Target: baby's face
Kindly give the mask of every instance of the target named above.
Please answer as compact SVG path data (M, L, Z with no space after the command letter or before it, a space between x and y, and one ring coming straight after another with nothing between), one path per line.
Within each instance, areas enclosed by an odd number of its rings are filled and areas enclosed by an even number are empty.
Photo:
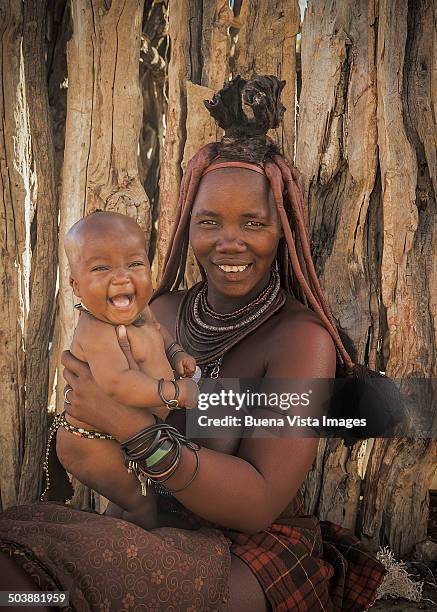
M144 309L148 303L152 293L152 287L150 269L146 251L144 237L135 232L122 231L115 229L103 232L88 232L81 243L71 278L71 282L75 295L81 299L83 305L98 319L117 325L127 325L133 322Z

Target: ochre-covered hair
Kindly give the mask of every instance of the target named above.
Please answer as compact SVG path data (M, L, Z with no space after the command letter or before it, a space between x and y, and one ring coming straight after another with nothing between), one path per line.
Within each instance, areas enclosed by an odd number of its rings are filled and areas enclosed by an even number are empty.
M341 339L329 307L322 291L311 256L306 214L297 171L293 164L282 155L277 147L267 136L267 130L279 126L285 109L280 100L280 95L285 83L274 76L257 76L248 81L237 76L214 96L211 102L204 103L218 124L225 132L222 141L203 146L188 163L182 181L174 226L166 258L161 282L153 298L180 287L184 277L189 238L190 214L203 172L215 161L235 160L261 165L269 181L283 232L278 248L275 264L280 275L281 285L285 290L317 313L334 340L341 362L339 366L345 375L366 376L365 367L354 364ZM204 269L200 272L205 279Z

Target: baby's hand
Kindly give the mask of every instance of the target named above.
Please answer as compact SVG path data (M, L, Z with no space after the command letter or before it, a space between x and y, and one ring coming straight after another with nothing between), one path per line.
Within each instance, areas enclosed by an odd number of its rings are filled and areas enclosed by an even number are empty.
M190 378L194 375L196 368L196 363L195 359L191 356L184 352L178 352L172 359L172 364L173 368L180 377L186 378Z
M199 388L192 378L184 378L177 381L179 388L179 405L189 409L190 408L194 408L197 404L198 399L199 395Z

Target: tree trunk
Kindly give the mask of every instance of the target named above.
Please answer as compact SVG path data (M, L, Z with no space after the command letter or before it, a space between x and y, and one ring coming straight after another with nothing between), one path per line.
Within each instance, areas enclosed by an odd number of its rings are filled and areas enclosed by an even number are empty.
M296 73L296 37L300 29L300 12L298 0L283 0L272 2L259 2L259 0L243 0L240 13L237 19L238 36L233 63L233 74L248 78L255 74L264 74L273 75L286 80L286 85L280 98L287 110L284 116L282 125L271 135L289 159L294 160L295 127Z
M159 216L159 184L160 172L163 159L164 122L167 109L167 102L165 93L167 70L166 59L168 51L169 41L167 33L167 2L156 2L148 0L145 6L140 62L140 81L143 100L143 116L139 147L139 167L140 177L150 202L151 210L151 229L149 247L149 258L152 262L156 251L157 237L157 223Z
M169 68L169 99L164 160L161 183L161 201L166 205L161 207L159 222L158 267L161 274L175 212L181 177L181 168L200 147L221 137L221 131L217 127L204 106L203 101L211 98L215 91L221 88L231 73L231 45L230 28L239 33L235 52L238 58L232 60L234 73L248 78L255 72L272 74L288 79L283 98L288 109L284 125L274 138L284 145L287 153L293 157L294 144L295 68L295 38L299 28L299 13L298 2L244 2L241 14L236 19L226 0L192 0L182 3L169 0L169 34L171 42L171 58ZM190 286L199 280L199 273L190 249L187 260L186 285Z
M392 377L435 376L436 357L429 349L435 342L435 281L435 221L430 210L435 206L435 153L436 127L432 120L431 78L422 66L431 66L433 10L430 2L424 2L420 11L414 2L361 2L328 0L308 3L302 33L302 83L297 150L297 165L303 175L311 228L313 256L335 316L357 348L356 361L387 372ZM377 440L373 446L366 480L360 526L370 543L377 545L382 533L396 554L411 550L412 541L425 534L427 515L423 495L434 469L431 458L435 448L431 441L405 443ZM350 450L330 440L321 450L315 470L307 482L306 498L308 507L317 510L321 518L340 520L343 514L354 524L357 515L362 484L357 475L355 460L363 452L362 442ZM380 466L395 453L396 461L391 468ZM422 178L418 180L417 169L418 159L422 165ZM404 62L405 54L411 58L411 66ZM410 116L408 109L421 108ZM397 483L403 483L402 497Z
M15 503L25 503L37 500L41 490L42 462L45 450L48 392L48 349L52 331L55 300L57 233L57 211L54 180L54 156L47 95L45 53L46 3L31 1L24 3L12 1L4 3L1 22L2 48L1 112L3 129L0 133L2 191L2 282L1 298L5 315L1 323L1 341L6 350L1 361L1 395L4 408L0 426L3 452L0 470L1 505L5 508Z
M98 209L116 211L133 217L143 228L148 240L150 233L150 213L148 199L139 178L137 153L142 116L142 101L139 83L139 64L142 20L144 0L113 0L108 10L103 0L73 0L71 4L73 33L67 47L68 75L68 89L64 160L62 178L59 257L60 263L60 350L69 348L76 322L73 306L74 300L69 284L69 271L63 247L63 239L70 226L84 215ZM62 407L63 379L58 377L57 406ZM87 503L87 495L82 490L77 492L75 501L80 505Z
M189 0L185 2L169 1L169 35L171 43L171 57L168 69L168 106L163 164L161 171L160 196L161 202L159 221L157 253L157 266L159 274L161 274L175 213L183 167L188 159L203 145L216 139L218 133L203 103L203 99L210 99L216 89L221 88L229 73L228 57L230 40L227 32L233 18L233 14L226 0ZM187 274L187 283L191 284L198 279L197 267L190 252L188 257Z
M22 31L22 4L20 0L13 0L3 5L0 24L1 42L0 50L2 73L0 84L0 109L2 118L0 136L1 187L0 196L2 200L1 213L1 275L0 296L2 316L0 323L0 341L5 350L0 353L0 390L2 402L2 416L0 420L0 434L2 458L0 465L1 510L17 503L22 457L22 436L24 405L24 367L25 363L24 342L26 311L28 304L23 301L27 296L23 291L26 275L23 267L25 252L25 213L20 203L24 202L27 194L24 176L26 161L24 155L28 137L26 133L27 122L20 128L15 119L15 113L21 113L22 120L26 111L23 88L22 61L20 54Z
M437 124L436 119L437 73L432 71L437 43L437 4L429 0L404 2L381 0L379 6L379 24L377 54L378 68L378 141L380 153L384 239L381 272L381 291L387 318L385 341L389 348L388 373L402 380L405 393L409 390L408 377L422 379L420 388L414 387L418 403L435 401L432 379L437 376L437 356L433 350L437 337L437 270L435 265L437 252L436 190L437 184ZM429 505L428 491L436 468L437 442L432 440L377 440L375 444L365 482L361 529L363 538L375 549L381 541L385 541L398 556L410 554L415 544L426 537Z

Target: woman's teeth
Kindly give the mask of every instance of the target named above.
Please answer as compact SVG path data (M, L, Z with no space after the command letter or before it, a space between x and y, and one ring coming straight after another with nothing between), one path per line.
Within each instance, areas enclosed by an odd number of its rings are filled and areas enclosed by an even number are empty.
M249 264L245 265L236 266L228 265L220 265L218 266L222 271L227 272L242 272L246 270L249 266Z

